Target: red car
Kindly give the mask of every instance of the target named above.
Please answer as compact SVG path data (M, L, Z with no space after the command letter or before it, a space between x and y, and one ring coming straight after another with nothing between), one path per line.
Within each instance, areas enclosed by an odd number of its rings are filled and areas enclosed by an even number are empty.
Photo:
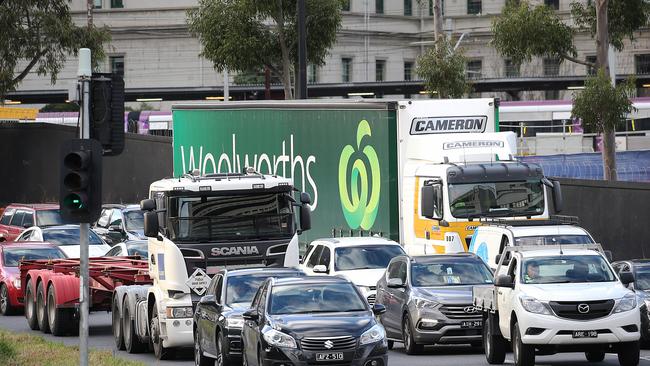
M24 259L46 259L65 258L65 255L58 247L48 243L36 242L8 242L6 243L0 243L0 313L3 315L10 315L23 308L24 303L23 292L21 288L19 262Z
M34 226L45 227L43 226L59 225L63 224L59 211L59 206L56 204L12 204L6 207L0 218L0 242L5 241L13 241L21 232L27 228Z

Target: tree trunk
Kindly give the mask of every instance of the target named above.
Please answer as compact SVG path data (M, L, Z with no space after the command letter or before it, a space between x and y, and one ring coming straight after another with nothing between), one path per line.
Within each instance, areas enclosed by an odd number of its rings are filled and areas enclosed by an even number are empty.
M439 37L443 36L443 25L442 4L442 0L434 0L433 12L434 18L434 40L437 41L439 40Z
M596 0L596 28L597 64L599 69L602 69L609 79L610 73L608 55L609 44L608 25L608 16L607 12L609 0ZM605 127L603 134L603 148L602 152L603 160L604 180L617 181L616 163L615 129L607 126L615 126L615 121L601 121Z
M291 84L291 62L288 49L286 42L284 30L284 16L282 8L282 0L278 0L278 16L276 20L277 25L282 57L282 76L285 96L285 100L293 99Z
M616 148L615 139L615 131L610 129L606 129L603 133L603 146L602 153L604 173L604 179L611 181L617 181L617 176L616 163L615 152Z

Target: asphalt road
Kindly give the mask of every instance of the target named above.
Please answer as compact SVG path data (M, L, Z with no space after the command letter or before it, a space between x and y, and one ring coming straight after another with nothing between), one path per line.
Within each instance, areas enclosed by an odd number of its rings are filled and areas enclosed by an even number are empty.
M400 344L396 342L394 350L389 352L389 364L400 366L404 365L413 366L457 366L488 365L481 350L464 346L444 347L443 346L427 348L423 355L411 356L405 354ZM180 366L193 365L192 350L190 349L178 355L177 359L172 361L159 361L150 353L132 355L122 351L115 351L111 328L111 320L110 313L91 313L90 320L90 346L93 348L111 350L119 357L142 361L150 365L176 365ZM548 356L541 356L537 358L538 365L568 366L590 365L581 353L571 353ZM4 317L0 315L0 328L14 332L21 332L42 335L40 331L33 331L29 329L23 315ZM78 345L78 337L54 337L48 334L44 336L49 340L61 341L68 345ZM642 350L640 365L650 366L650 350ZM599 365L618 365L617 355L611 354ZM506 364L513 364L511 353L506 357Z

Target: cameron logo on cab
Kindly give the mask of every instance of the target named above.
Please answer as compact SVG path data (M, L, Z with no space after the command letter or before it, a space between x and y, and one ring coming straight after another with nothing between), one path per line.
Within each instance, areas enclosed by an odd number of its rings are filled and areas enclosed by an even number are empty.
M432 117L414 118L411 125L410 135L450 133L481 133L486 130L487 120L487 116L458 116L456 117Z
M235 246L231 247L217 247L211 249L211 256L221 256L244 255L259 255L259 249L255 246Z

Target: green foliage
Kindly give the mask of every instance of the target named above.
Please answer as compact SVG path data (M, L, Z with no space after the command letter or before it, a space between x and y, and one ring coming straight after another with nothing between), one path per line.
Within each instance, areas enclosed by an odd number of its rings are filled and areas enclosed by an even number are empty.
M33 70L39 75L49 75L52 83L56 81L58 74L65 64L67 55L76 55L79 48L90 48L93 56L93 62L95 66L105 58L102 45L110 40L110 33L107 28L85 27L76 26L71 18L68 0L5 0L0 3L0 96L14 90L29 72ZM18 69L20 60L25 60L27 65Z
M573 116L581 118L585 126L591 130L598 132L615 131L617 125L621 124L629 113L633 111L634 108L630 99L635 87L634 80L629 79L624 83L617 85L616 87L612 86L609 76L605 74L604 70L600 69L596 75L587 78L585 84L585 89L573 97L573 108L572 112Z
M423 55L418 58L416 72L425 82L425 89L430 93L436 92L439 98L459 98L470 91L470 87L465 70L467 61L463 54L460 50L454 50L452 44L444 37L440 37L435 46L426 51Z
M535 56L563 59L567 56L576 56L576 51L573 41L574 31L560 20L556 13L550 7L543 5L531 7L526 0L518 1L509 0L503 10L501 16L494 18L492 26L494 37L492 43L499 53L517 63L529 62Z
M265 83L265 74L263 70L249 70L240 72L234 76L234 84L241 85L259 85ZM271 84L281 84L283 81L276 76L272 75L271 74L270 81Z
M634 32L647 25L650 17L650 4L643 0L609 0L609 5L607 10L608 16L608 30L610 41L613 47L620 51L623 49L623 41L626 37L631 40L634 39ZM583 4L579 2L573 2L571 5L571 12L577 25L583 30L589 30L593 38L596 34L596 9L594 3L590 4Z
M38 111L43 112L77 112L79 111L79 107L77 104L73 103L53 103L51 104L47 104Z
M3 337L1 338L0 339L0 361L2 361L2 364L8 364L10 360L14 358L16 354L16 352L9 341Z

